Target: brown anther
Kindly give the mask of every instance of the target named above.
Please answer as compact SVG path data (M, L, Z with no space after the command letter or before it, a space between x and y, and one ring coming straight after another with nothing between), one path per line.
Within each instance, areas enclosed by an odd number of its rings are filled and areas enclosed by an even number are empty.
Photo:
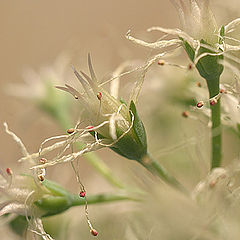
M198 82L195 84L199 87L202 87L202 84L199 82Z
M210 102L211 107L212 106L216 104L217 102L217 100L215 99L211 99Z
M95 229L91 229L90 232L93 236L97 236L98 234L98 233Z
M13 173L11 169L10 168L6 168L6 173L11 176L13 175Z
M188 111L184 111L183 113L182 111L182 116L186 118L189 117L189 112Z
M165 61L161 59L158 61L158 65L162 66L165 65Z
M67 130L68 135L69 134L71 134L76 130L74 128L71 128Z
M84 198L86 194L86 192L85 191L81 191L79 194L80 197Z
M44 181L44 177L41 175L39 175L38 178L41 182Z
M198 102L196 106L198 107L196 108L202 108L204 104L203 100L202 102L201 100L200 102Z
M220 89L219 93L220 91L221 95L223 93L227 93L225 89Z
M47 160L46 158L42 158L38 161L40 161L40 163L44 164L48 161Z
M215 181L211 181L209 184L210 189L211 188L215 187L215 186L217 182L216 179Z
M188 65L188 70L192 70L193 66L192 62L191 64L190 62Z
M75 100L76 99L79 99L77 95L74 95Z
M101 100L102 98L102 93L100 92L98 92L97 95L98 100Z

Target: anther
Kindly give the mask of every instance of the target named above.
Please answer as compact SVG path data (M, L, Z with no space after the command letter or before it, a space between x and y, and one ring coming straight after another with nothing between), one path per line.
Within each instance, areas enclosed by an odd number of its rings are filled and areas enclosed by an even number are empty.
M44 164L48 161L47 160L46 158L42 158L38 161L40 161L40 163Z
M84 198L86 194L86 192L85 191L81 191L79 194L80 197Z
M202 84L199 82L198 82L195 84L199 87L202 87Z
M71 134L75 131L74 128L71 128L66 131L68 132L66 133Z
M95 229L91 229L90 232L93 236L97 236L98 234L98 233Z
M203 100L202 102L201 100L200 102L198 102L196 106L198 107L196 108L202 108L204 104Z
M89 130L94 128L94 126L90 126L92 125L85 127ZM91 132L90 130L89 132Z
M12 170L10 168L6 168L6 173L10 176L14 175L13 174Z
M219 93L220 91L221 95L223 93L227 93L225 89L220 89Z
M185 111L183 113L182 111L182 116L186 118L190 117L189 116L189 112Z
M79 99L77 95L74 96L75 99Z
M161 59L158 61L158 65L162 66L165 65L165 61Z
M217 100L215 99L211 99L210 102L211 107L212 106L216 104L217 102Z
M188 70L192 70L193 66L192 62L191 64L190 62L188 65Z
M102 93L100 92L98 92L97 95L98 100L101 100L102 98Z
M44 177L41 175L39 175L38 178L41 182L44 181Z

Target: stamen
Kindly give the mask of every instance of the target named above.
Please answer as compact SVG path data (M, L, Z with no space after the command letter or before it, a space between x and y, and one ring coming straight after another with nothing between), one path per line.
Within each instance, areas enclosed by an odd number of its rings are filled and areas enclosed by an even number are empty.
M40 163L44 164L48 161L47 160L46 158L42 158L38 161L40 161Z
M184 111L183 113L182 111L182 115L184 118L188 118L189 116L189 112L188 111Z
M41 182L44 181L44 177L41 175L39 175L38 178Z
M161 59L158 61L158 65L162 66L165 65L165 61Z
M210 105L212 106L216 104L217 102L218 101L214 98L210 100Z
M66 131L68 132L66 133L71 134L75 132L75 129L73 128L71 128Z
M198 102L196 106L198 107L196 108L202 108L204 104L203 100L202 102L201 100L200 102Z
M222 95L224 93L225 94L228 92L224 89L220 89L220 91L219 91Z
M89 130L94 128L94 126L90 126L92 125L85 127ZM93 131L88 131L91 132Z
M188 70L192 70L193 69L193 65L194 64L190 63L188 65Z
M102 97L102 93L100 92L98 92L97 95L98 100L101 101Z
M203 85L199 82L197 82L196 85L201 88L202 86Z
M14 175L13 174L12 170L10 168L6 168L6 173L10 176Z
M86 193L85 191L81 191L79 194L80 197L83 198L85 197Z
M93 236L97 236L98 234L98 233L95 229L91 229L90 232Z

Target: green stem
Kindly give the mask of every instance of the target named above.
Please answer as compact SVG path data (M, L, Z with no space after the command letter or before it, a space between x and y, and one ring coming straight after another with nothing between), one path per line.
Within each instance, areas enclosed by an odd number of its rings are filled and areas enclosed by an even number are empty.
M216 168L221 166L222 150L222 146L221 125L221 108L220 99L218 99L217 103L211 106L210 105L211 113L211 120L212 124L211 133L211 143L212 147L211 156L211 169ZM219 78L217 79L207 79L206 78L208 87L209 93L209 97L212 98L219 94Z
M168 173L168 172L164 167L160 165L158 161L156 161L148 152L147 154L142 160L140 163L148 170L155 175L156 175L162 179L165 182L177 189L185 193L187 193L187 191L185 188L178 180Z
M114 186L121 189L124 189L125 187L115 175L114 175L112 170L108 167L107 166L95 153L91 152L88 153L83 156L83 157L87 159L90 164L103 176L106 180Z
M138 201L138 199L133 197L129 196L129 192L128 194L121 193L123 194L108 194L110 193L106 194L91 195L87 197L87 203L90 204L94 204L112 202L124 200L131 200ZM85 199L80 198L79 195L72 195L72 206L76 206L85 205Z

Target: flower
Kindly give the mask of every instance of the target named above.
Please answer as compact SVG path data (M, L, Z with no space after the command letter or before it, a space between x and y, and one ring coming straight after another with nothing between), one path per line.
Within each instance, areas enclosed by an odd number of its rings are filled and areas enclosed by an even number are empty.
M219 64L219 60L222 60L224 56L229 59L238 63L239 65L240 61L239 58L233 55L232 52L240 51L239 39L235 39L232 34L236 29L240 23L240 18L236 19L224 26L218 28L214 17L209 5L209 0L204 1L202 0L189 0L185 1L181 0L171 0L175 7L177 8L180 18L182 29L170 29L159 27L152 27L147 30L150 31L159 31L169 35L174 35L178 37L169 40L161 39L158 41L151 43L146 42L135 38L130 35L129 31L126 36L130 41L149 48L161 50L165 48L174 46L177 47L183 46L189 57L193 62L202 77L208 80L219 79L220 76L223 70L223 66ZM219 84L217 80L215 84Z
M112 95L103 89L102 85L106 83L99 83L92 66L90 55L89 54L88 59L89 70L91 77L80 70L80 74L74 67L73 70L75 75L81 84L83 91L79 91L67 84L64 86L57 86L58 89L68 92L79 102L83 110L81 118L81 122L76 124L75 128L67 130L68 134L59 136L51 137L45 140L41 145L38 153L31 154L31 158L36 159L41 155L42 156L50 152L60 148L63 150L53 158L48 160L46 163L34 166L33 169L39 169L57 164L57 163L70 162L86 153L91 152L104 147L108 147L117 153L127 158L141 162L147 154L147 143L145 130L143 124L138 115L134 101L130 100L128 104L115 98L116 94L116 91L111 90ZM65 154L66 150L76 142L81 144L81 150L69 154ZM138 81L132 93L132 99L136 100L141 87L141 82ZM62 138L62 141L55 143L48 147L43 148L43 145L52 140L57 140ZM23 157L18 161L25 161L27 157ZM112 81L119 77L113 77ZM113 86L117 86L119 84L114 83ZM85 127L79 127L84 123Z
M190 0L186 1L182 0L171 0L175 7L177 8L181 23L183 30L191 36L192 38L201 40L202 39L203 39L210 44L213 45L217 42L217 35L216 35L212 33L216 33L217 29L217 24L212 12L210 8L209 7L209 0L203 1Z
M92 66L90 55L88 55L88 64L91 77L81 71L79 72L73 67L74 73L81 84L83 89L83 93L81 93L69 85L65 84L65 87L56 87L72 94L81 104L85 111L85 118L89 124L86 128L89 133L94 136L97 144L104 147L105 146L110 148L119 154L129 159L141 161L147 152L146 136L144 127L137 113L135 105L133 101L130 102L129 106L123 101L118 100L103 89L97 79Z
M8 94L30 100L36 104L36 106L49 115L54 119L63 127L69 126L69 122L72 120L69 117L69 109L70 101L68 96L64 96L57 91L52 85L58 84L62 84L64 80L67 76L67 66L69 66L70 56L64 54L59 55L51 67L47 66L41 67L38 72L31 69L26 70L23 74L24 84L8 84L7 89L7 94Z
M22 151L22 152L26 159L24 163L25 167L22 174L15 174L11 169L7 168L5 174L0 170L0 217L7 216L7 220L15 231L21 234L28 228L29 231L42 236L42 238L47 240L52 239L48 234L46 234L43 228L41 218L47 216L54 215L62 212L75 205L85 204L83 202L79 202L75 195L71 194L55 183L52 182L45 179L45 169L43 168L35 169L29 172L29 168L36 165L36 161L30 156L20 138L10 131L6 123L4 123L6 132L17 142ZM18 221L24 222L26 228L18 230L13 227L20 222Z

